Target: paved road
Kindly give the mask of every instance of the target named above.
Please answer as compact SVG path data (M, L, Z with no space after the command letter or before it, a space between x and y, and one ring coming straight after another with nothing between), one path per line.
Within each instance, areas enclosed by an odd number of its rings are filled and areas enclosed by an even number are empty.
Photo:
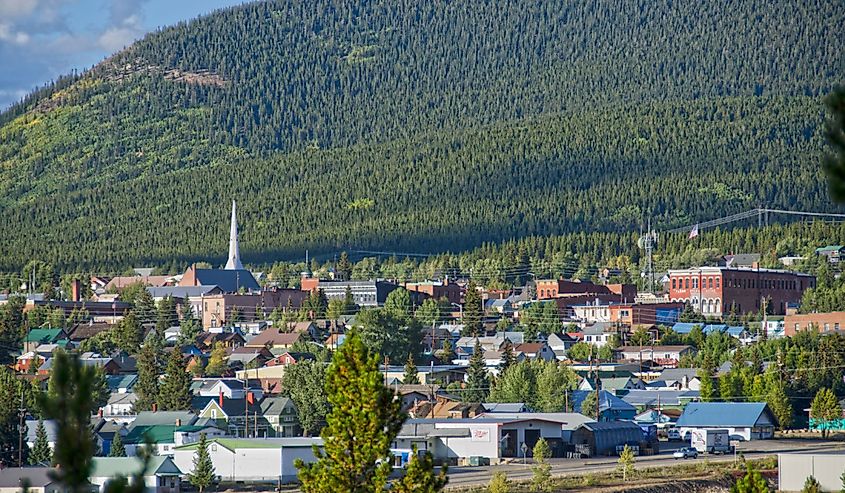
M737 448L737 453L741 452L746 458L758 458L785 452L810 452L845 450L845 443L816 440L794 439L772 440L741 442ZM481 467L465 468L449 468L450 486L470 486L487 484L494 471L504 471L510 479L530 479L531 473L530 464L515 463ZM552 474L557 476L570 475L578 475L591 472L605 472L615 470L618 460L613 456L587 459L551 459ZM679 462L672 457L672 452L684 444L677 442L673 443L661 442L661 455L637 457L635 468L657 467L674 465ZM697 459L689 459L685 462L708 461L734 461L733 455L701 456Z

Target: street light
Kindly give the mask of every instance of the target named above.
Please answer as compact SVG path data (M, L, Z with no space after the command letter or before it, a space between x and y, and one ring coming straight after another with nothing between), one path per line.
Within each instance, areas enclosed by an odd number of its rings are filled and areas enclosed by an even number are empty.
M451 306L454 306L458 308L459 310L460 318L462 322L463 320L463 305L456 303L451 303Z

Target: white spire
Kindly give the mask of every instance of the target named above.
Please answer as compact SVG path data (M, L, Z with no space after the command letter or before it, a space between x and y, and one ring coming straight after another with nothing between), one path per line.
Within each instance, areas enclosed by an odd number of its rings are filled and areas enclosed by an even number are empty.
M228 260L225 267L226 270L240 270L244 269L240 259L238 237L238 232L236 214L236 205L233 199L232 206L229 246L229 253Z

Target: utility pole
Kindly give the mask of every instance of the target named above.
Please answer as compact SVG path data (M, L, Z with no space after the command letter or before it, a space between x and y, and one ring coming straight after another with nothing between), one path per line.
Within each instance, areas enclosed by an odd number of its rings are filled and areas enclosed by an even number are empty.
M23 392L21 392L21 398L19 410L19 435L18 458L18 468L22 467L23 438L25 431L25 426L24 419L26 415L26 409L24 406L24 399Z
M767 338L767 308L768 300L764 295L761 302L762 320L761 332L758 336L758 341L762 339L763 340Z

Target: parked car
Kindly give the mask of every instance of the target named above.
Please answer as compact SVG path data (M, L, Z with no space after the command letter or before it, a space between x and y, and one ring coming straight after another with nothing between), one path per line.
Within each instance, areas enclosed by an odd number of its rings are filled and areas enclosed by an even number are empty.
M681 436L679 431L680 430L672 428L674 429L669 429L667 433L667 437L669 441L679 441L681 440Z
M673 453L673 457L677 460L678 459L686 459L691 458L695 459L698 455L698 451L694 448L690 447L686 447L679 449Z

